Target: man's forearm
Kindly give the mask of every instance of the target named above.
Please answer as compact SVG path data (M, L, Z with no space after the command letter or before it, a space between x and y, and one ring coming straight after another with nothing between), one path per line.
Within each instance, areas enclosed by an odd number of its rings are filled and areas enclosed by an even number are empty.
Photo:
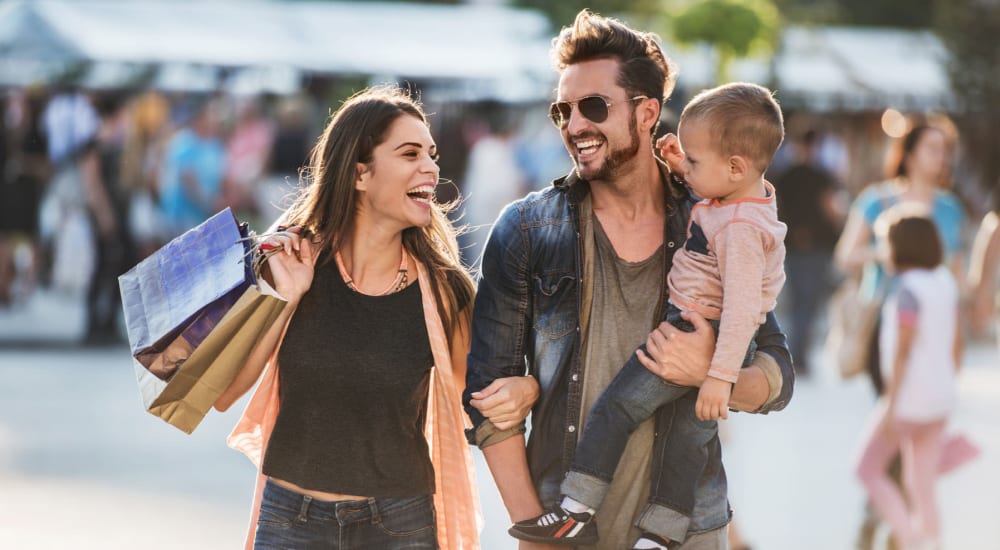
M753 412L759 410L767 401L771 392L769 383L765 374L761 368L755 365L741 369L737 382L733 386L729 406L733 409L746 412Z
M527 462L524 435L518 435L481 449L485 458L512 523L540 515L543 511L531 478Z

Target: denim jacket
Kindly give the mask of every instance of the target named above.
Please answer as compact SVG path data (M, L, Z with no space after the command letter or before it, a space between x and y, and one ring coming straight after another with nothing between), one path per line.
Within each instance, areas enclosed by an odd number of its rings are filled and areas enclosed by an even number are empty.
M530 374L538 380L541 393L532 410L527 453L531 475L543 504L558 498L560 484L574 456L579 432L575 427L581 414L584 364L581 360L581 305L590 302L582 286L585 263L581 223L581 206L589 193L589 183L571 174L555 181L552 187L531 194L505 208L492 229L483 254L480 280L475 304L466 385L463 401L474 427L466 432L470 443L487 446L524 430L523 426L499 433L469 402L471 393L481 390L498 378ZM790 353L773 313L769 313L756 338L759 353L770 355L773 373L767 377L773 391L759 413L783 409L791 397L794 381ZM697 202L681 184L675 183L661 164L662 180L667 189L664 261L668 272L674 251L684 244L691 205ZM706 508L725 510L724 518L694 518L691 528L698 530L718 527L728 522L728 503L722 502ZM665 275L658 303L662 304L667 291ZM721 468L715 474L725 486L725 474Z

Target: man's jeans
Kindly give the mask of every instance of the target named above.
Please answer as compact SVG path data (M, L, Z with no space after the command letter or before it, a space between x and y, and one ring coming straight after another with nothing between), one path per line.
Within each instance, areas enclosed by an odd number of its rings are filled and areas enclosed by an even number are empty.
M375 548L397 550L407 549L420 550L438 549L433 499L430 495L404 498L369 498L365 500L327 502L318 500L280 486L268 480L264 490L256 534L255 549L272 550L324 548L334 550L363 549Z
M656 414L656 431L649 504L640 517L640 527L679 541L675 528L666 533L656 525L678 521L678 514L689 520L694 511L696 487L706 467L720 469L722 464L710 464L709 444L714 441L718 426L716 421L701 421L695 416L696 389L670 384L645 368L634 353L592 407L576 451L574 461L561 487L562 494L596 509L600 507L631 433L645 420ZM680 317L680 310L668 303L667 321L684 331L691 332L695 327ZM754 347L751 343L746 362L752 357ZM718 321L710 320L714 329L718 332Z

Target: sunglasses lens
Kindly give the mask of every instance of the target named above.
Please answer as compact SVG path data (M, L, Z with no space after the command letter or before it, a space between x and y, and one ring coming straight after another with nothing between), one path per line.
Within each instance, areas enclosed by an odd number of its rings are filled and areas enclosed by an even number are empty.
M607 120L609 112L607 104L603 97L596 96L584 97L579 101L578 106L581 114L592 122L601 123Z
M572 107L569 103L563 102L560 102L551 104L550 109L549 116L555 126L561 129L567 124L571 113Z

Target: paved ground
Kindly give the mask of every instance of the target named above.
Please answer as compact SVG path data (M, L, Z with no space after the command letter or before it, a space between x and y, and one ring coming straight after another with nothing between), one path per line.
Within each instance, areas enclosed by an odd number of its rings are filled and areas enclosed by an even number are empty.
M191 437L142 412L126 347L89 349L73 346L82 318L78 301L46 293L15 309L0 312L0 548L33 549L220 549L241 547L254 475L250 462L223 444L241 406L226 414L212 413ZM762 417L738 415L729 422L725 460L730 473L732 501L745 536L759 550L849 550L861 517L863 494L849 470L859 432L872 403L871 393L861 380L842 382L820 373L798 384L795 399L785 412ZM961 405L952 425L973 437L985 451L978 461L939 482L947 550L992 550L1000 547L1000 524L992 516L1000 506L1000 427L1000 372L996 348L981 345L970 348L961 380ZM488 550L515 549L505 533L506 518L478 452L476 452L487 524L483 547Z

